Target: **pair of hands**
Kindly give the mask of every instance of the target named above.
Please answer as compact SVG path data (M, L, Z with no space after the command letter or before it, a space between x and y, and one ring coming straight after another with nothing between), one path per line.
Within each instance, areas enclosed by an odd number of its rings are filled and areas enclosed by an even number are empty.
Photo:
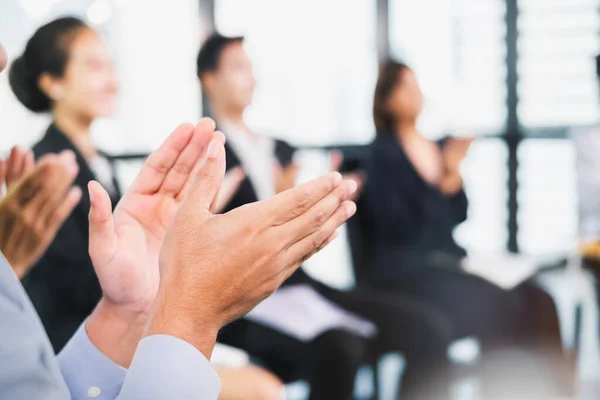
M13 147L7 160L0 160L0 187L5 183L7 192L0 200L0 249L20 280L39 259L53 240L57 232L82 197L80 189L70 187L78 172L74 153L67 151L57 155L44 156L36 165L31 151L23 151L17 147Z
M442 153L444 161L444 165L447 171L458 172L461 163L464 159L473 141L473 138L450 138L448 142L444 148Z
M442 156L444 168L444 176L440 184L440 190L447 195L453 195L460 191L463 185L463 181L460 172L460 165L464 159L473 141L473 138L451 138L448 141L442 152Z
M213 214L225 173L224 136L214 132L215 124L211 119L203 119L195 126L185 124L176 129L159 149L148 158L136 180L112 214L109 196L96 182L90 183L90 254L104 293L103 299L88 321L87 332L93 343L110 358L124 366L128 366L141 335L168 334L188 341L209 358L219 329L230 321L243 315L278 288L301 263L328 244L335 236L336 229L355 213L356 207L348 198L358 189L353 181L344 181L339 173L333 173L284 192L267 201L250 204L223 215Z

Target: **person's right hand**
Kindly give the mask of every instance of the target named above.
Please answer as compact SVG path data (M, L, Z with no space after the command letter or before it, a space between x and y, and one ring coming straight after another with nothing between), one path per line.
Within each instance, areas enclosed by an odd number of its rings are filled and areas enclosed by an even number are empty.
M166 235L160 257L160 284L157 297L151 311L146 335L166 334L178 337L192 344L209 359L219 329L231 321L245 314L276 290L304 261L324 247L335 237L336 229L356 212L355 204L347 200L356 189L354 181L343 181L341 175L335 172L282 193L269 200L249 204L222 215L214 215L209 211L223 178L225 169L225 154L222 142L212 140L208 150L208 159L190 193L177 213Z
M5 174L10 189L0 203L0 249L19 278L23 277L31 266L35 264L43 254L54 238L57 232L79 201L81 197L81 189L70 186L77 175L78 169L74 154L68 150L58 155L49 155L42 158L36 166L22 177L18 177L14 172L13 164L9 161ZM14 168L29 170L30 166L29 156L23 152L23 158L16 157L20 164Z

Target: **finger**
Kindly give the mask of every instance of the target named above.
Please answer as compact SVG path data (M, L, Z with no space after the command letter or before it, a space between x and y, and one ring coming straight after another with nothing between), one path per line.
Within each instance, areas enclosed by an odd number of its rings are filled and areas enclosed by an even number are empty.
M283 192L270 199L263 202L268 211L269 219L267 222L275 226L283 224L301 215L334 190L342 181L341 175L337 172L331 172L331 173L298 186L292 189Z
M343 160L343 156L341 152L337 151L331 151L330 154L330 171L338 171L340 168L342 164Z
M197 162L187 180L183 188L178 195L177 198L178 201L182 201L188 194L191 187L194 183L198 177L198 174L203 165L206 163L207 157L206 147L202 155ZM225 136L222 132L216 130L209 141L216 140L224 145L226 141Z
M294 265L286 270L284 270L284 281L285 281L290 278L297 269L301 266L303 261L301 260L297 262L297 265ZM325 248L332 242L339 237L339 231L336 230L333 234L329 236L329 237L317 252L322 250ZM310 255L305 259L309 259L312 255L316 254L316 252L311 255Z
M353 201L360 196L360 194L364 185L365 178L365 174L360 172L358 173L354 173L344 174L343 177L344 180L351 180L355 182L357 186L357 187L356 191L351 195L349 199Z
M318 252L328 244L328 241L338 228L356 213L356 206L352 201L347 201L341 204L341 205L321 228L312 234L306 237L292 246L286 251L282 253L284 260L284 265L294 265L297 263L301 264Z
M169 172L183 151L189 143L192 137L194 130L194 125L186 123L177 127L169 136L158 149L151 154L145 162L140 172L131 187L131 192L144 193L156 193L164 182Z
M57 155L52 154L40 161L33 171L28 174L7 192L7 199L13 199L20 208L26 207L28 205L33 201L35 197L44 197L44 193L39 193L41 190L44 184L52 173L52 171L58 164Z
M64 200L65 197L77 175L79 168L73 155L66 153L65 157L61 154L59 158L62 162L62 168L57 166L57 171L56 176L48 179L55 181L51 185L51 191L47 199L42 203L38 220L40 220L43 225L48 224L54 212Z
M62 226L67 218L70 216L74 209L80 201L83 193L79 187L72 187L63 198L62 202L58 203L58 207L54 209L48 220L47 226L43 232L46 237L44 242L48 245L52 241L58 231Z
M26 207L29 212L37 215L49 212L44 208L48 207L52 208L57 200L60 201L60 194L63 194L68 186L73 182L78 172L78 166L76 162L75 155L72 151L63 151L58 155L50 165L49 171L44 180L40 182L33 198ZM57 191L59 195L57 198Z
M21 176L22 162L23 156L23 152L18 146L14 146L11 150L8 160L7 165L6 182L9 187L13 185Z
M23 168L23 173L27 173L32 170L35 164L35 160L33 152L29 149L25 154Z
M6 180L6 161L2 159L0 159L0 194L3 193L3 189L2 187Z
M190 199L195 206L201 207L208 211L215 200L222 182L224 178L226 165L225 160L225 152L223 143L218 140L212 140L207 150L207 159L203 166L199 170L197 178L191 189Z
M285 224L279 226L275 233L279 237L283 237L288 238L286 249L320 229L327 222L340 206L344 202L357 190L357 184L351 180L345 181L329 194L303 214Z
M198 162L205 153L206 147L209 143L213 135L215 127L215 123L210 119L204 117L195 127L192 136L189 142L180 154L173 166L169 170L166 177L159 190L161 192L168 195L177 196L183 189L185 184L188 180Z
M211 213L221 213L237 192L239 187L246 177L245 173L242 167L235 167L226 173L216 198L211 207Z
M89 250L90 256L95 263L102 263L106 262L112 258L117 250L118 243L118 239L115 228L110 197L103 187L97 181L91 181L88 185L91 207L88 215L89 223Z

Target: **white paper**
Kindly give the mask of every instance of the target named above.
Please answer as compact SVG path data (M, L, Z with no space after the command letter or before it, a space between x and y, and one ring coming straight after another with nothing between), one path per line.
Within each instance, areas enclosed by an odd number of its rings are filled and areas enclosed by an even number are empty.
M281 289L265 300L249 313L246 318L273 328L299 340L306 342L311 341L320 335L330 330L337 329L342 329L366 338L373 337L377 332L377 327L371 322L345 310L323 297L311 287L307 285L293 285Z
M467 258L463 259L462 264L463 269L467 272L485 279L498 286L504 289L511 289L533 276L537 271L541 261L537 258L520 255L506 253L495 255L471 255Z

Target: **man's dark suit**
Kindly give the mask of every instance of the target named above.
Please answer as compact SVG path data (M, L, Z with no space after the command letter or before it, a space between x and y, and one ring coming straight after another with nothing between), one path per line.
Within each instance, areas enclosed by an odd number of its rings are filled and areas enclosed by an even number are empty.
M89 181L96 179L86 161L70 140L54 125L50 125L43 139L32 148L37 159L48 153L59 153L64 150L72 150L76 155L79 172L74 182L82 191L81 201L66 221L45 254L24 279L23 283L44 325L55 351L58 352L92 311L101 297L101 290L88 253L88 215L90 203L87 185ZM118 194L111 199L114 207L120 198L119 184L115 180L114 185Z

